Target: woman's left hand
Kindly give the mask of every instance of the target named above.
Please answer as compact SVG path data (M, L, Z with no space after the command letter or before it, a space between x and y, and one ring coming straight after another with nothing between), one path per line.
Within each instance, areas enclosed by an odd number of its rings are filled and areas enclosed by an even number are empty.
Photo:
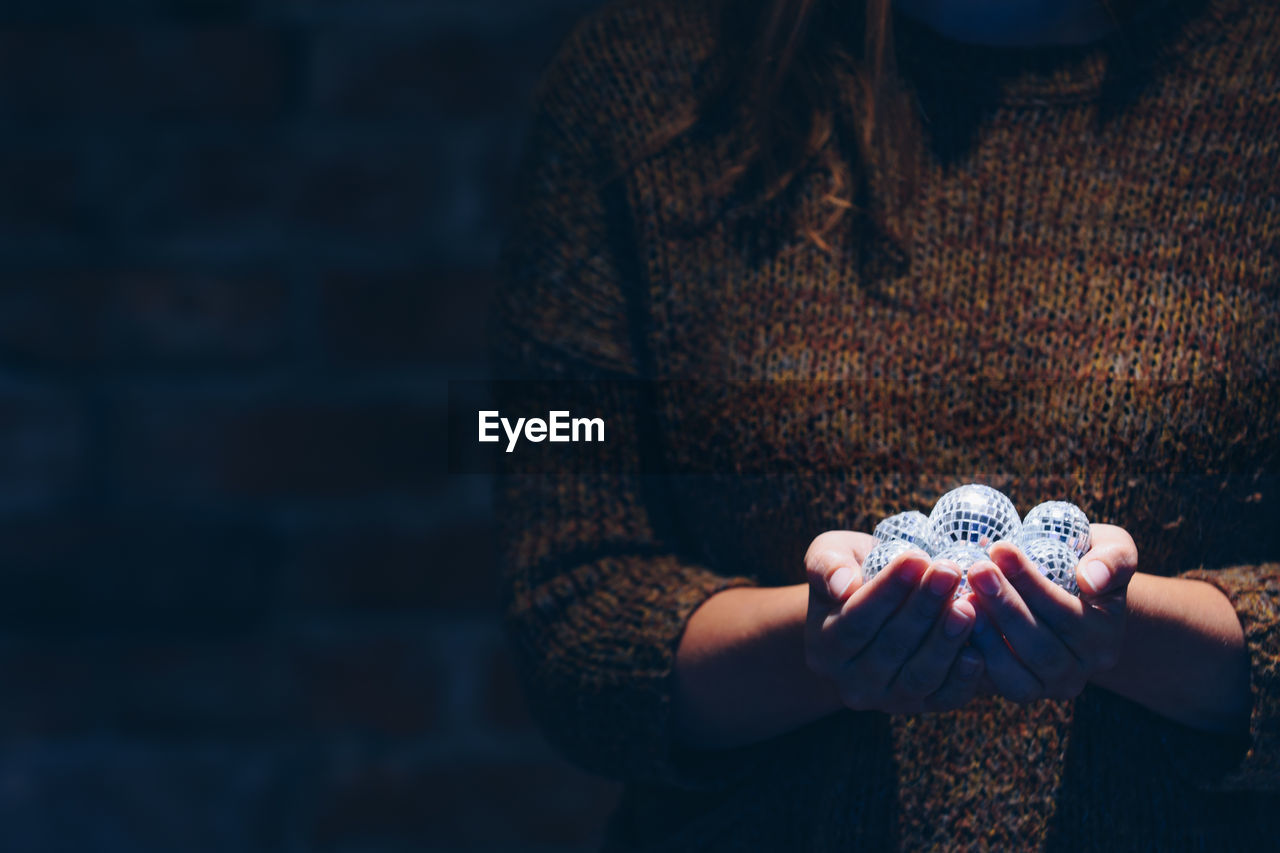
M1137 566L1137 549L1130 534L1116 525L1095 524L1091 526L1092 546L1077 565L1078 598L1045 578L1016 546L1004 541L990 547L991 560L975 563L967 573L978 615L969 642L983 654L987 681L996 693L1018 703L1044 699L1071 699L1078 695L1092 676L1117 664L1123 641L1127 609L1127 588Z

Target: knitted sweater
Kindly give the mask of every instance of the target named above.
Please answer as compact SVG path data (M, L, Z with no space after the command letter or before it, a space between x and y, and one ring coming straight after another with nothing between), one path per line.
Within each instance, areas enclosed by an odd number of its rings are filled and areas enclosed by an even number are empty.
M504 616L533 710L554 745L583 767L627 782L607 834L607 850L1086 849L1273 849L1280 830L1280 396L1273 391L1280 367L1280 9L1262 0L1155 0L1132 55L1112 41L1030 50L959 44L895 13L898 68L918 101L920 192L906 209L915 238L897 253L849 229L826 251L794 234L794 214L830 191L823 169L802 172L795 189L747 218L711 217L702 229L672 227L700 215L700 190L722 173L713 140L683 137L609 181L692 95L717 52L707 4L688 0L614 2L578 26L541 86L494 328L498 376L695 381L646 384L644 394L599 394L612 452L638 464L589 473L508 476L499 480ZM726 587L801 584L806 545L826 529L868 530L890 512L929 508L947 489L975 480L1004 490L1022 511L1045 499L1072 499L1095 521L1119 524L1135 538L1141 572L1206 580L1229 596L1243 625L1252 669L1249 741L1197 732L1093 685L1072 701L1013 702L982 696L958 711L918 716L844 711L761 744L720 751L684 749L673 737L671 708L674 653L691 612Z

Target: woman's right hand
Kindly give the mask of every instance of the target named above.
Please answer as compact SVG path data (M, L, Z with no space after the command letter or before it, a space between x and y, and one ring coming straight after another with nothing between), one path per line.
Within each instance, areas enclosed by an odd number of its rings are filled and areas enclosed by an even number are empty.
M805 558L809 595L805 634L806 660L812 671L833 681L844 704L851 709L903 713L951 710L962 706L976 695L984 666L981 655L965 645L977 614L968 597L951 601L961 575L958 566L948 561L931 563L924 551L912 550L898 556L872 580L864 584L860 565L876 541L868 534L849 531L828 531L812 541Z

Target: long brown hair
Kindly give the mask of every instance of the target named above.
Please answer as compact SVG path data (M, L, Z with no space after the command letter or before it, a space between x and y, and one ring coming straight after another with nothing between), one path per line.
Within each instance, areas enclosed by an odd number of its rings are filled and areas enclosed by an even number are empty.
M918 181L916 154L920 143L914 98L897 73L890 0L717 0L720 14L716 72L709 74L703 92L664 126L647 150L652 152L687 134L715 135L717 128L732 128L736 146L725 153L723 173L707 187L703 207L724 215L747 216L795 188L799 174L810 169L826 174L827 188L818 206L794 222L796 230L812 244L829 251L839 229L856 224L900 247L911 240L910 217L896 216L915 194ZM1132 4L1125 0L1097 0L1114 22L1124 30L1117 8Z
M828 186L818 210L793 224L814 245L830 251L833 234L853 218L884 231L884 214L895 201L876 197L872 181L892 185L895 200L909 196L916 184L910 156L909 103L902 95L895 71L889 0L864 0L862 16L855 5L827 0L721 0L716 68L696 100L672 117L646 149L648 154L687 134L714 135L720 128L733 127L733 146L725 155L723 173L707 187L706 207L741 217L758 210L794 188L798 174L814 168L826 173Z

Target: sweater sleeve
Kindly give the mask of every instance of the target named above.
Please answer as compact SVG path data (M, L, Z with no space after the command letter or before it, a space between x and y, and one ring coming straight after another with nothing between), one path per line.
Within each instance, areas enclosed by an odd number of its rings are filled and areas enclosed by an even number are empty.
M1280 791L1280 563L1269 562L1212 569L1201 568L1181 573L1179 577L1204 581L1220 589L1230 600L1243 627L1246 647L1249 655L1251 706L1248 731L1245 737L1205 733L1164 720L1161 737L1170 760L1181 776L1203 791Z
M503 406L527 406L521 416L565 407L541 380L573 380L575 402L586 401L604 422L610 465L535 473L502 472L496 480L495 503L502 558L501 598L507 635L533 715L554 746L580 766L608 777L707 790L721 787L751 766L757 750L694 751L682 749L672 736L673 667L678 643L691 614L711 595L731 587L756 584L752 576L722 574L690 557L664 521L663 477L641 474L654 435L645 435L644 395L619 389L643 387L645 377L636 310L644 284L620 182L607 183L610 168L587 115L575 119L565 107L578 83L560 77L545 83L529 134L514 222L504 253L504 275L493 317L490 345Z

